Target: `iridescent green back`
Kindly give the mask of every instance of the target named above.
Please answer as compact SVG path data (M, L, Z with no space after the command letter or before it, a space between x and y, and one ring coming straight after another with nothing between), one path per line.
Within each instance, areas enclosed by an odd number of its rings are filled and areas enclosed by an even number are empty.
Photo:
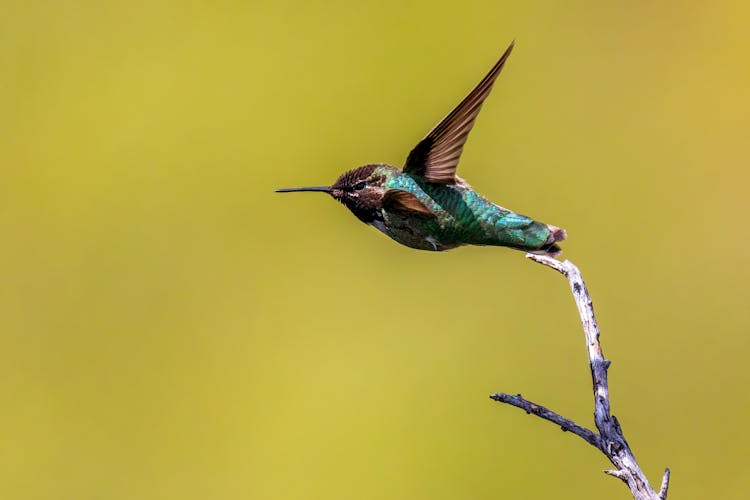
M493 204L466 185L449 185L435 184L401 173L389 171L385 185L385 189L399 189L412 193L431 211L435 214L436 218L419 222L425 234L429 234L446 246L456 246L465 244L506 246L523 249L532 249L541 247L548 239L550 232L547 225Z

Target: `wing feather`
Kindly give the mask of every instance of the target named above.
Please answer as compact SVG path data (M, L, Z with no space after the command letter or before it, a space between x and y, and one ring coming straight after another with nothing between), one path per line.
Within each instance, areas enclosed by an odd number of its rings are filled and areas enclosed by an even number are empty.
M497 77L502 69L514 46L512 42L498 61L489 72L458 106L454 109L435 127L426 136L409 154L404 169L406 173L423 177L429 182L441 184L452 184L456 182L456 170L464 145L484 102L490 92Z

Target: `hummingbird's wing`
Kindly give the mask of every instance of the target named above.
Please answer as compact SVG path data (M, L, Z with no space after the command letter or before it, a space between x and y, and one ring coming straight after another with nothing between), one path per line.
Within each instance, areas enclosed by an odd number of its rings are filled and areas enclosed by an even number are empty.
M423 177L429 182L441 184L455 184L455 173L464 144L484 101L489 94L496 79L502 69L514 46L514 41L506 50L498 61L489 72L455 109L448 114L409 154L404 169L405 173Z
M385 192L382 201L382 206L385 211L398 214L402 216L424 219L430 219L436 217L415 195L406 191L398 189L391 189Z

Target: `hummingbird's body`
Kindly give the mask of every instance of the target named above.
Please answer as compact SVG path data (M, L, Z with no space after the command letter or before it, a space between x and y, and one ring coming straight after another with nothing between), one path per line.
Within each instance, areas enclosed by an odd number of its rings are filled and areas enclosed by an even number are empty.
M435 184L404 174L400 169L387 165L374 165L373 173L375 177L383 176L383 191L398 190L414 195L435 217L415 217L388 210L375 211L371 225L400 243L413 248L437 251L447 250L462 245L492 245L534 250L544 246L551 234L547 226L494 204L481 196L462 180L452 185Z
M373 226L401 244L418 249L440 251L463 245L485 245L504 246L530 252L557 255L561 250L555 243L565 238L565 230L539 222L494 204L481 196L455 173L464 144L482 104L512 49L512 44L488 74L467 97L411 151L403 170L384 164L365 165L346 172L331 186L285 189L278 191L322 191L330 194L349 208L361 221Z

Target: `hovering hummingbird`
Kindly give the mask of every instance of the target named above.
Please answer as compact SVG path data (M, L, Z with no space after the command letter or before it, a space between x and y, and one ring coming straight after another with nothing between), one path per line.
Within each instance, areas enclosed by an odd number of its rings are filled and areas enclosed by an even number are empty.
M345 172L330 186L279 189L277 192L313 191L327 193L343 204L363 222L376 228L401 244L417 249L441 251L464 245L485 245L504 246L528 252L557 256L562 250L556 243L566 238L566 233L563 229L536 221L490 202L479 194L467 183L456 175L456 168L465 143L483 103L514 47L512 42L499 60L479 83L409 154L403 170L387 164L368 164Z

